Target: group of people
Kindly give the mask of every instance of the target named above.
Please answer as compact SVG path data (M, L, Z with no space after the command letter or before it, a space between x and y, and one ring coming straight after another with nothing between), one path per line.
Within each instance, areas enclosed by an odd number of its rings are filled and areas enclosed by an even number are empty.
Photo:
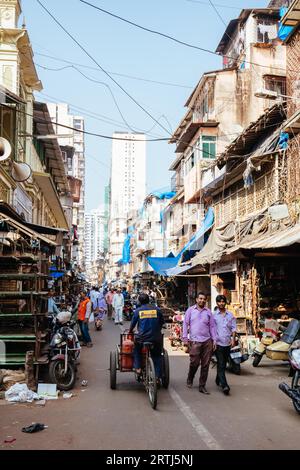
M93 287L89 290L82 290L76 303L71 307L68 305L64 304L60 307L65 310L71 309L74 316L77 319L81 334L82 340L82 346L92 347L93 345L89 331L89 324L92 322L102 321L107 313L108 319L113 319L116 325L123 325L123 310L126 299L128 299L129 295L126 287L122 288L112 288L110 285L107 289L97 287ZM48 312L56 316L60 311L54 299L54 290L50 289L48 293Z
M209 394L206 385L212 354L215 353L217 360L217 368L216 383L222 390L225 395L229 395L230 389L225 375L226 365L229 358L231 347L235 346L236 326L236 320L232 313L226 309L226 298L223 294L216 297L217 306L213 313L206 305L207 297L205 293L201 292L197 295L196 304L187 309L184 317L182 338L184 345L189 349L190 362L187 380L187 387L191 388L196 374L200 365L199 392ZM89 347L93 346L89 331L89 326L91 315L104 317L107 312L108 319L114 319L116 325L123 325L123 309L125 301L128 297L127 289L113 288L109 287L107 291L95 287L89 293L83 290L80 294L80 298L73 310L77 310L77 317L82 337L82 345ZM149 294L145 292L139 295L139 306L135 311L130 326L130 332L133 332L136 327L134 355L134 367L138 375L141 371L141 351L143 342L149 341L153 343L152 355L157 377L161 378L162 327L164 323L164 318L159 308L151 302ZM48 311L55 314L59 312L53 298L53 292L49 291Z
M205 293L199 293L196 299L196 304L188 309L185 315L183 325L183 342L189 348L190 363L187 380L187 387L191 388L198 369L201 364L199 391L204 394L209 394L206 388L206 384L212 355L214 351L217 359L217 368L216 383L222 390L225 395L229 395L230 389L226 378L225 371L231 348L235 345L236 327L236 320L232 313L226 309L226 298L222 295L217 296L216 301L217 307L213 314L206 305L207 297ZM156 372L157 378L161 378L161 363L162 341L161 329L164 323L163 315L157 306L151 305L149 295L144 293L139 296L140 307L136 309L130 327L132 333L137 325L137 332L135 336L134 359L134 368L137 374L141 374L141 351L143 342L153 342L153 348L151 352Z

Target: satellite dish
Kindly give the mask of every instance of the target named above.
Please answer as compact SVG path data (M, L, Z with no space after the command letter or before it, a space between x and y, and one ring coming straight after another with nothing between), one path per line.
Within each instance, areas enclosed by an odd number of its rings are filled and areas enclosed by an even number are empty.
M3 161L7 160L10 156L12 151L11 145L8 140L7 140L2 137L0 137L0 162Z
M13 161L12 164L12 173L11 175L15 182L24 182L28 180L31 176L32 172L31 168L28 164L21 162L17 162Z

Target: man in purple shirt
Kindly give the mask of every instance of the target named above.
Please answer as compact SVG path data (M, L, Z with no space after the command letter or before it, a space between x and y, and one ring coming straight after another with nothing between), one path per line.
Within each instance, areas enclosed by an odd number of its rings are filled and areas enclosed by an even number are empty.
M183 341L185 345L189 344L190 352L190 366L187 381L187 385L190 389L193 384L193 380L201 361L201 368L199 384L199 392L206 394L210 394L206 389L206 385L212 353L216 346L216 334L215 323L211 312L206 306L207 295L201 292L198 295L196 299L196 304L188 309L185 315L183 325Z
M218 295L216 298L217 307L218 307L214 314L214 318L216 326L216 341L217 345L216 349L217 365L217 371L216 384L221 387L225 395L229 395L230 388L228 385L225 374L226 365L229 358L231 346L233 348L235 344L236 326L236 320L232 313L226 310L227 301L225 295Z

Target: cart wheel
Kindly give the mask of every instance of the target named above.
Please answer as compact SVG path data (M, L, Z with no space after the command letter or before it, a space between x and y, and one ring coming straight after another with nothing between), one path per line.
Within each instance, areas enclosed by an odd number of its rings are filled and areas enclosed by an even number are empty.
M117 352L115 351L110 353L110 385L111 389L115 390L116 389L116 385L117 367Z
M155 370L154 365L152 358L149 357L147 362L146 379L146 387L148 394L150 403L153 409L156 409L157 403L157 386Z
M298 391L300 386L299 381L300 383L300 378L299 371L297 370L292 380L292 389ZM298 402L299 401L293 400L293 405L298 414L300 414L300 406Z
M168 353L164 348L163 352L162 361L162 384L165 389L168 389L169 385L169 358Z

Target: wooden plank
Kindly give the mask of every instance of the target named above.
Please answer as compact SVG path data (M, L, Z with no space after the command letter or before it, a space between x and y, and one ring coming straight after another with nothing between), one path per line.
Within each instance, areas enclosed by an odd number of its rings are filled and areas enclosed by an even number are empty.
M30 297L31 295L36 296L45 296L49 293L47 292L39 292L21 291L10 291L5 292L0 292L0 298L4 299L7 298L19 298Z
M48 278L49 276L45 274L35 273L22 274L16 273L10 273L6 274L0 274L0 279L11 280L30 280L40 278Z

